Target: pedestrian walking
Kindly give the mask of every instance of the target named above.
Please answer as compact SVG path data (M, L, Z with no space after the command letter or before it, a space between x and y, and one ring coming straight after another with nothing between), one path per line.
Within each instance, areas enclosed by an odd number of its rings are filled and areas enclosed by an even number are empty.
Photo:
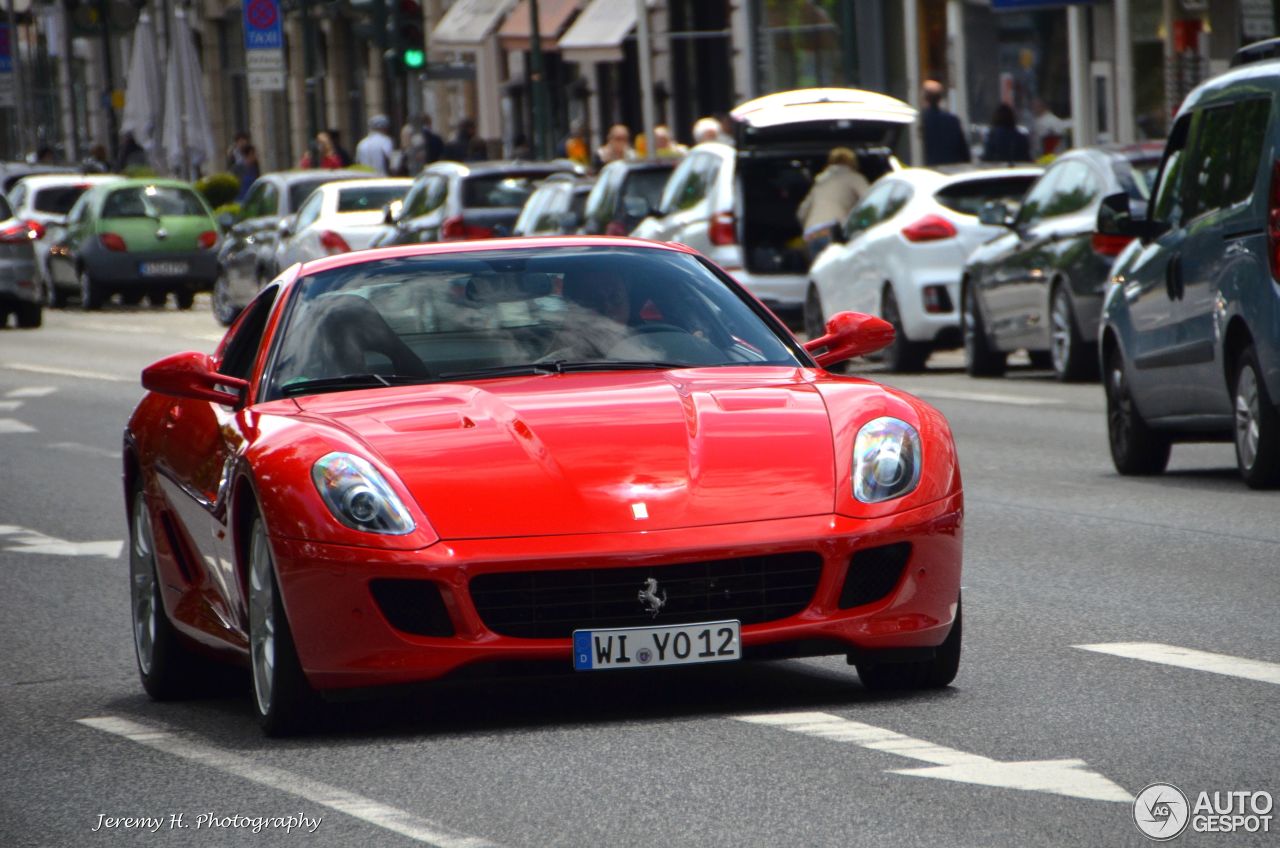
M371 169L379 175L385 176L390 172L391 161L395 148L390 135L390 121L384 114L373 115L369 122L369 133L356 145L355 162Z
M1010 105L1002 102L996 109L992 117L981 157L984 162L1031 162L1031 157L1029 138L1017 125L1015 113Z
M848 147L836 147L830 151L826 168L816 177L810 190L798 208L797 215L812 260L834 239L837 228L845 222L852 210L867 192L870 184L858 169L857 155Z
M921 113L921 128L923 139L925 165L930 166L971 162L971 151L959 118L941 107L944 88L937 80L927 80L923 86L923 98L925 106Z

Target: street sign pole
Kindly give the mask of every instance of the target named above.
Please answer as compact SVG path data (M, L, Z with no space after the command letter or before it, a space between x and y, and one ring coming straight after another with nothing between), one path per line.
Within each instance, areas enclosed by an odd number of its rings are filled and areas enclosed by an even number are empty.
M533 112L534 147L536 159L543 160L551 158L551 145L548 138L550 121L543 53L541 43L538 0L530 0L529 11L531 18L530 30L531 36L530 76Z
M5 65L3 72L8 81L7 86L11 97L9 104L15 108L16 136L19 156L28 145L27 131L26 100L21 71L21 52L18 42L18 35L13 0L7 0L7 31L5 37Z

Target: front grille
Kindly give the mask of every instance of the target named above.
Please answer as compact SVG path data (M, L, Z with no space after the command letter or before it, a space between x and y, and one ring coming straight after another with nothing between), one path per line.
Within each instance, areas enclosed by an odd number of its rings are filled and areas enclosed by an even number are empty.
M747 624L778 620L800 612L811 603L822 568L822 557L812 551L671 565L519 572L481 575L470 580L470 594L485 625L498 634L522 638L566 638L576 629L663 625L735 619ZM650 578L658 580L658 594L667 600L656 617L649 614L638 597Z
M860 550L852 556L839 602L840 609L847 609L876 601L886 596L896 587L911 554L912 546L908 541Z
M450 637L454 635L454 628L445 606L438 586L433 581L410 579L375 579L370 582L370 591L383 614L395 629L408 633L425 636Z

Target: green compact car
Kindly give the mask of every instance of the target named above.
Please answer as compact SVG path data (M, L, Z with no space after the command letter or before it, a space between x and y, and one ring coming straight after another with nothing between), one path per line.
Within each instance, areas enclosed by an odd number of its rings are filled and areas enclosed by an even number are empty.
M161 179L132 179L96 186L86 192L69 212L65 233L60 241L51 247L49 257L50 301L62 307L71 295L78 294L83 309L96 309L117 292L127 304L139 303L144 296L154 305L162 305L171 292L179 309L191 308L196 292L211 289L218 272L218 229L208 204L187 182Z

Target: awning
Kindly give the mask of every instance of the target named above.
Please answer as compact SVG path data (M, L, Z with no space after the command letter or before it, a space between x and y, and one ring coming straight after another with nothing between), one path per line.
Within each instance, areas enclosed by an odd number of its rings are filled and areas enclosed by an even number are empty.
M447 49L477 49L492 34L505 14L511 9L517 0L456 0L430 35L430 46Z
M539 31L543 50L558 50L558 43L579 7L579 0L539 0ZM532 38L529 0L519 0L518 4L507 17L498 33L501 45L507 51L529 50Z
M604 62L621 61L623 57L622 44L637 24L636 0L593 0L579 16L558 43L565 60L577 62Z

